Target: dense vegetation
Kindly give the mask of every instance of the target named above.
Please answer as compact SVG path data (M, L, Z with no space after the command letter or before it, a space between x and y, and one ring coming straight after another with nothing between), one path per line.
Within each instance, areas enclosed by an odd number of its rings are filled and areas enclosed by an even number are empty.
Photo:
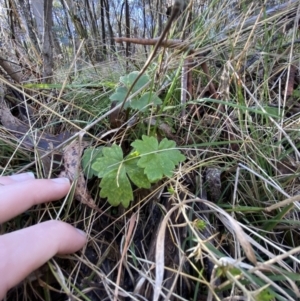
M143 46L132 44L137 40L103 39L103 33L119 28L108 18L103 26L109 28L93 36L102 23L84 22L79 10L68 1L54 2L50 17L66 13L73 23L80 44L60 44L62 52L47 65L46 56L54 53L41 49L38 42L24 39L22 48L18 37L4 36L4 42L14 46L1 55L0 142L0 171L2 175L32 170L40 179L62 175L72 179L72 190L66 198L56 203L38 206L0 227L3 234L45 220L56 218L66 221L87 232L90 240L82 252L69 256L52 258L41 270L8 294L9 300L143 300L299 300L299 241L300 177L299 102L300 93L299 60L299 1L270 1L265 5L250 1L200 1L195 1L177 20L165 45L131 94L126 104L122 105L126 92L151 49L144 45L154 44L155 40L138 40ZM154 26L155 15L148 5L140 6L151 11L150 31L143 38L155 37L165 23L165 16ZM119 35L134 36L134 30L127 32L128 18L122 20ZM113 10L115 2L100 1L103 5L102 17ZM130 2L125 1L124 15L128 16L130 7L135 14ZM7 18L16 27L16 13ZM116 40L125 44L119 50L115 46ZM78 164L70 168L68 162L75 159ZM24 2L15 2L17 8Z

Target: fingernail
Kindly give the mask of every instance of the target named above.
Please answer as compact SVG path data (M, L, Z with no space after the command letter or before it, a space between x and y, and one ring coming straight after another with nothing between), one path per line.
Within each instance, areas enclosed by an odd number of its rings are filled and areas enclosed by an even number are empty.
M10 178L11 178L15 181L22 181L32 179L36 178L35 177L35 175L31 172L25 172L27 173L15 174L11 175Z
M77 228L74 229L77 230L78 233L80 233L80 235L84 236L86 239L87 236L85 232Z
M69 183L67 184L71 183L70 182L68 178L55 178L53 179L50 180L56 183L63 184Z

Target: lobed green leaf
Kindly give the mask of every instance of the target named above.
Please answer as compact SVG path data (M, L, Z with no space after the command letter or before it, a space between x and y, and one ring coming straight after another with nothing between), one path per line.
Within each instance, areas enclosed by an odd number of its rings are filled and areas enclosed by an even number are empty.
M108 98L112 101L117 101L117 103L122 103L124 100L127 94L128 89L125 87L118 87L115 92L116 93L114 93ZM125 110L129 105L129 103L126 102L124 106Z
M113 206L117 206L121 204L126 208L128 207L131 200L133 200L133 194L131 185L126 173L124 166L121 166L118 171L114 170L106 174L101 181L100 186L101 189L100 193L100 197L107 198L109 203Z
M131 86L139 74L139 72L138 71L134 71L129 74L121 77L120 78L120 82L122 83L128 88ZM133 93L141 88L148 83L150 79L148 75L144 74L143 74L134 86L132 90Z
M97 174L99 178L102 178L100 185L101 190L100 192L100 196L108 199L108 202L113 206L117 206L121 203L126 209L133 198L133 194L131 184L129 178L137 187L150 188L151 184L145 174L143 169L137 166L138 157L134 154L130 154L124 161L123 156L123 152L120 146L115 144L110 147L106 147L102 149L103 156L99 158L93 163L92 168Z
M141 156L137 163L138 167L144 168L144 171L148 178L150 182L155 182L163 178L164 176L171 177L173 173L175 166L181 162L185 160L185 156L181 154L179 150L175 149L176 145L174 141L169 140L165 138L158 144L156 137L150 137L143 135L141 140L136 140L131 144Z
M147 176L144 172L144 169L140 168L137 164L139 158L131 158L127 160L124 163L126 170L127 173L131 181L138 187L143 188L147 188L147 189L151 187L151 183L149 181Z
M131 107L142 112L146 110L148 108L149 104L158 105L160 105L162 102L160 98L154 93L149 92L145 92L141 97L142 98L135 98L131 100Z
M123 160L123 153L122 148L115 144L111 146L113 147L106 147L102 149L102 151L103 157L97 158L97 160L92 165L93 170L96 172L99 178L102 178L112 171L116 171L119 167Z
M82 159L82 168L84 172L86 177L89 179L93 177L93 176L97 176L97 172L92 168L93 163L97 160L96 159L102 156L102 147L96 148L92 148L92 147L85 150Z

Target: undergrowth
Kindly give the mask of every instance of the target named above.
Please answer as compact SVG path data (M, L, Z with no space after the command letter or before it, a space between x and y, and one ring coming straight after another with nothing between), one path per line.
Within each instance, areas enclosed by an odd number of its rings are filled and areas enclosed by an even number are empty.
M30 147L2 124L0 128L0 170L2 175L32 170L38 178L57 176L64 167L62 156L63 148L74 139L82 140L89 157L83 157L87 189L101 213L74 198L75 180L71 193L62 201L44 205L39 205L1 227L2 233L11 231L45 220L58 218L86 231L90 240L83 250L73 255L52 258L42 269L38 277L32 275L8 295L9 300L158 300L300 300L299 254L300 250L299 215L300 204L299 157L299 53L297 20L288 18L287 9L293 9L292 5L275 16L266 16L250 25L243 27L252 16L266 13L256 4L243 6L239 14L226 19L225 8L229 9L230 1L212 1L204 13L193 18L186 41L194 49L193 53L174 53L154 69L154 62L144 81L150 84L140 92L148 98L141 104L138 97L120 113L113 114L124 96L124 83L135 67L121 68L112 73L107 72L109 66L94 66L88 70L68 70L64 77L59 70L55 79L56 86L35 84L12 87L26 96L26 104L22 102L11 107L25 105L31 121L26 134L34 139L35 131L54 135L67 134L54 148L48 164L42 159L49 150L40 151L38 142ZM118 168L113 171L118 175L124 164L123 155L129 159L141 140L150 139L154 144L172 140L170 148L182 155L174 163L173 170L151 179L144 185L125 175L130 189L130 197L123 200L125 205L113 206L123 202L108 202L106 197L112 197L119 187L103 181L111 165L101 155L103 148L108 152L117 149L122 156L114 158ZM192 71L193 93L186 103L181 103L180 76L184 59L194 59ZM136 163L133 169L142 173L139 180L147 175L142 164ZM157 160L146 165L158 172ZM117 66L126 66L119 56ZM212 83L217 89L215 94L209 89ZM152 93L155 97L154 105L149 103ZM208 66L208 73L202 68L205 62ZM10 83L3 78L2 83L11 87ZM161 70L158 76L154 76L155 70ZM18 117L24 113L13 113ZM292 77L292 67L296 75Z

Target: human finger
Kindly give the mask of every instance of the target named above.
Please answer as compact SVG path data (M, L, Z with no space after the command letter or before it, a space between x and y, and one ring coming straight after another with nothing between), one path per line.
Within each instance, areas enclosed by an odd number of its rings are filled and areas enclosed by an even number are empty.
M0 236L0 275L5 275L5 277L1 277L0 286L0 301L3 298L8 290L16 285L32 272L42 265L55 255L58 254L67 254L76 252L84 246L86 242L86 237L85 233L77 229L66 223L59 221L51 220L24 229Z
M12 184L0 186L0 224L14 217L27 210L32 206L38 204L55 200L59 199L65 196L68 192L70 187L70 181L66 178L58 178L54 179L36 179L19 182Z
M35 177L33 173L31 172L25 172L27 173L15 174L8 176L4 176L0 177L0 185L6 185L13 184L17 182L20 182L34 179Z

